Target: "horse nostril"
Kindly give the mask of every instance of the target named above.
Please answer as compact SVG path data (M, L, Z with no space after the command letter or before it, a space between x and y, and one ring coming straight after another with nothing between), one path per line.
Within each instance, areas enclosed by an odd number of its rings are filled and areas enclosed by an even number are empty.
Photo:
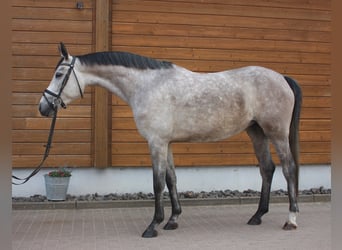
M39 111L42 116L48 116L49 112L49 111L43 108L43 105L40 104L39 107Z

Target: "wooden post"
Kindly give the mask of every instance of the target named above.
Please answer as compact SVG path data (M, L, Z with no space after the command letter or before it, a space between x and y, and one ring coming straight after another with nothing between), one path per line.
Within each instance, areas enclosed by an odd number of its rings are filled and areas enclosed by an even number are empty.
M95 87L94 92L94 137L94 166L101 168L111 166L111 96L106 89L99 87ZM96 0L95 30L95 51L108 51L111 47L110 39L111 33L111 8L112 0Z

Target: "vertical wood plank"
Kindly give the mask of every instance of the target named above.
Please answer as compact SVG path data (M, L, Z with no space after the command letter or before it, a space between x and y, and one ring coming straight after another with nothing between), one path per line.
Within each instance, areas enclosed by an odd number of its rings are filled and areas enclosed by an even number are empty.
M108 91L97 86L94 91L94 166L100 168L111 166L111 116L111 103ZM110 47L111 21L111 0L96 0L95 35L95 51L108 51Z

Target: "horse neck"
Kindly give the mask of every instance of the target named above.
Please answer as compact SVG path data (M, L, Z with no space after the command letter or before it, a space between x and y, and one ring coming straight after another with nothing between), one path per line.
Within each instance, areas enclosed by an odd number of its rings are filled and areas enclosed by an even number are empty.
M133 97L138 88L138 85L142 85L145 80L148 73L142 70L138 70L133 68L128 68L121 66L114 66L112 65L108 66L102 66L87 66L81 70L85 74L84 77L86 85L97 85L102 87L113 93L118 96L126 102L130 104Z

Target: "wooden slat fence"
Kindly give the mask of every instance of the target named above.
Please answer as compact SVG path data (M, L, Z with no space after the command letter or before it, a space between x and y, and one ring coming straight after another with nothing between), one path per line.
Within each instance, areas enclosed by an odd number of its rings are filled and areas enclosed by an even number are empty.
M13 103L12 107L13 115L12 135L13 141L13 167L34 167L39 163L45 150L43 146L46 142L51 119L41 117L38 111L38 104L44 89L48 86L59 58L57 46L60 41L65 42L73 54L82 54L92 51L93 33L93 0L84 0L84 9L80 10L76 8L76 2L65 0L60 1L30 0L12 0L13 12L12 26L13 34L12 42L13 60ZM59 112L53 146L51 153L45 165L50 166L92 166L92 90L88 89L85 94L85 98L76 102L65 110Z
M42 92L48 85L59 57L56 45L63 40L72 54L82 54L102 49L127 51L159 59L168 60L194 71L205 72L214 72L249 65L257 65L264 66L293 77L301 84L304 96L301 124L301 164L330 164L331 116L331 1L311 0L282 0L278 1L258 0L207 0L203 1L187 0L83 0L83 9L75 8L78 1L62 0L12 0L13 10L12 30L13 74L13 167L34 167L39 161L43 153L50 123L49 119L40 117L37 107ZM47 166L61 166L65 165L86 167L99 166L108 162L108 166L149 166L151 162L146 143L138 133L135 126L130 108L116 96L111 96L110 116L98 123L94 123L94 117L100 117L97 110L109 105L100 101L108 95L95 88L88 88L84 99L75 102L59 113L54 142ZM173 146L176 166L242 165L253 165L257 164L249 139L244 132L229 139L214 143L177 143ZM110 18L109 24L103 29L98 17L102 13ZM106 133L99 132L101 128L110 129L108 136L110 145L101 142ZM109 3L111 14L99 9ZM109 38L102 37L99 31L108 33ZM103 157L109 158L103 162Z
M193 0L171 1L154 1L118 0L113 2L112 13L112 50L129 51L152 57L171 61L194 71L209 72L225 70L248 65L261 65L294 77L302 85L304 97L301 125L301 162L305 164L330 163L331 111L330 70L330 55L331 23L330 1L275 1L253 0L235 1L219 0L197 1ZM248 137L243 133L225 141L214 143L176 143L173 147L176 165L253 165L257 163ZM112 124L112 165L122 166L147 165L151 164L147 145L137 132L130 108L118 98L113 95Z

